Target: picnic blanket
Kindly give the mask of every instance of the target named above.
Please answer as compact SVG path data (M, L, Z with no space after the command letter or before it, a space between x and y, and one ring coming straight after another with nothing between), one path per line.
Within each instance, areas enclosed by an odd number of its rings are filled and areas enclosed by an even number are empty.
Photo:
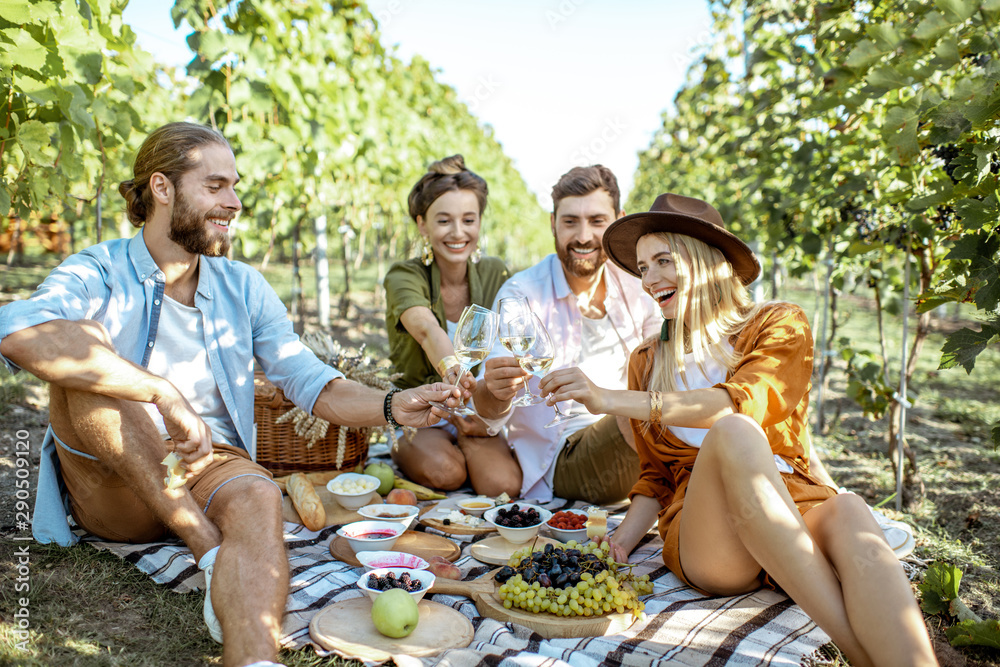
M479 616L474 603L468 598L435 594L432 600L456 609L472 620L475 633L472 643L465 649L454 649L424 660L395 655L394 661L402 667L442 664L456 667L534 665L577 667L613 665L797 665L830 639L785 595L764 589L733 597L708 597L684 585L663 566L661 555L662 542L653 532L646 537L630 558L638 573L649 573L654 585L653 594L644 597L646 617L617 635L576 639L544 639L524 627ZM333 559L328 548L338 526L314 532L294 523L286 523L284 536L290 559L291 587L284 620L282 645L293 650L312 645L321 656L328 653L312 642L307 628L313 615L331 603L364 595L354 584L364 570ZM106 542L89 535L83 541L98 549L114 553L180 594L204 588L204 577L187 548L177 540L138 545ZM469 548L477 538L448 536L463 548L458 563L465 579L474 579L492 569L469 556ZM554 511L583 505L558 499L542 505ZM609 508L609 527L616 526L624 516L624 508ZM415 524L417 530L435 531Z

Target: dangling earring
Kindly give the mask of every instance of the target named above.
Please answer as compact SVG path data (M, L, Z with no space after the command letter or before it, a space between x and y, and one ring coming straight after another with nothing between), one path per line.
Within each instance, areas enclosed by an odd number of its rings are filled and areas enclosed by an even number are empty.
M434 261L434 255L432 245L427 237L423 237L423 243L421 253L421 258L424 265L429 267Z
M472 263L478 264L482 257L482 251L481 247L477 246L477 247L473 254L471 258Z

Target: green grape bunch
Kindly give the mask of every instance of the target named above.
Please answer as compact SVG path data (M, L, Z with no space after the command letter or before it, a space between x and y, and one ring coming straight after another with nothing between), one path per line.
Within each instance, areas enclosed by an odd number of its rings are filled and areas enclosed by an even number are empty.
M617 563L609 555L609 546L606 542L599 546L591 542L582 546L571 540L564 548L547 543L543 549L535 551L529 546L513 553L507 564L496 573L495 579L500 585L498 593L506 609L514 607L533 613L545 612L559 616L598 616L606 613L631 611L637 618L642 615L645 606L638 596L651 593L653 588L648 575L635 576L631 572L632 566Z

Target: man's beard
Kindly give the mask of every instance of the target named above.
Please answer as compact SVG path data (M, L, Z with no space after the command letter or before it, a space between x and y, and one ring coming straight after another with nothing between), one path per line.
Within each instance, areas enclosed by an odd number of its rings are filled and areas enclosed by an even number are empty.
M219 257L226 255L231 245L231 239L228 233L224 234L209 234L208 224L208 218L228 219L232 217L230 213L221 211L214 211L206 215L200 215L189 203L182 193L178 188L172 215L168 238L176 243L191 254Z
M587 278L596 274L606 261L606 256L600 244L590 244L583 247L572 244L561 246L557 245L557 255L565 269L571 275L582 278ZM577 249L588 250L592 248L596 248L597 252L588 259L581 259L571 256L569 249L570 245L574 245Z

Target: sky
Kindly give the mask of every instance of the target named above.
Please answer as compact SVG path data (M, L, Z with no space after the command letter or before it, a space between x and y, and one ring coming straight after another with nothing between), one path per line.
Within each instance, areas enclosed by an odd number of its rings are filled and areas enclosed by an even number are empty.
M493 128L494 134L544 208L551 210L551 186L571 167L599 163L609 166L619 179L623 204L632 184L639 152L648 146L699 48L709 41L711 21L706 2L692 0L369 0L368 6L379 21L384 46L397 48L397 55L407 63L416 53L427 59L479 119ZM174 30L170 14L172 3L161 0L131 0L123 15L135 31L140 45L165 64L182 65L190 61L185 30Z

